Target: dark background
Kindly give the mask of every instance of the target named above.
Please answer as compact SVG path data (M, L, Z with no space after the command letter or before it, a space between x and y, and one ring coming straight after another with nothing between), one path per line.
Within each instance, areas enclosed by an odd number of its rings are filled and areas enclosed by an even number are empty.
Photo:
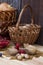
M36 43L39 44L43 45L43 0L0 0L0 2L6 2L13 6L14 8L15 6L18 10L18 12L19 14L22 8L23 8L25 4L29 3L33 9L35 16L35 23L36 23L41 25L41 31L38 39ZM30 12L28 8L28 11L25 11L24 14L21 19L22 23L26 22L25 23L31 23L29 22L27 22L29 20L30 21L30 18L31 18L29 12ZM26 12L26 13L25 14L25 12ZM27 19L26 20L26 18L27 18Z

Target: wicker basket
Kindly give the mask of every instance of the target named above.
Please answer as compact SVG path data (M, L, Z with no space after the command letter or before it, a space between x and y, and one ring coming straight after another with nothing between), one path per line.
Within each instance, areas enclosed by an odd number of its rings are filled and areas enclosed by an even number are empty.
M15 8L11 10L6 11L8 10L2 11L0 11L0 34L2 34L6 32L9 25L10 25L14 22L15 24L16 20L16 15L17 11L16 13L17 9Z
M21 12L19 16L18 21L15 27L8 27L9 32L11 40L16 43L23 43L21 44L26 43L33 44L37 39L38 38L41 26L33 23L33 14L31 6L27 4L28 5L25 5ZM18 25L20 24L21 17L23 13L26 9L27 8L29 7L32 15L31 22L31 24L26 24L23 26Z

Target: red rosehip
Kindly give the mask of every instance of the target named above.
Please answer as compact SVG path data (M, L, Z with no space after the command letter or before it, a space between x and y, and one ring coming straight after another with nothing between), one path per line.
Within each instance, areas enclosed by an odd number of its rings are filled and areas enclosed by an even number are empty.
M25 50L19 50L20 55L21 53L25 54Z
M16 49L19 50L20 44L18 43L16 43Z

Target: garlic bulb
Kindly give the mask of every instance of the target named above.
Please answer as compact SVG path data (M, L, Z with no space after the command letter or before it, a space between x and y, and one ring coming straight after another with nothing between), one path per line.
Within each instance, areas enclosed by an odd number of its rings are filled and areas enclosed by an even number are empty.
M12 7L10 7L12 6L6 3L1 3L0 6L0 11L4 11L8 10L6 11L13 10L15 9Z
M29 49L28 49L30 53L35 54L36 52L36 48L34 47L35 46L29 45Z
M18 53L18 50L14 48L9 48L8 50L9 54L14 55Z
M36 48L35 46L30 45L26 45L24 44L25 49L26 49L29 54L35 54L37 49Z

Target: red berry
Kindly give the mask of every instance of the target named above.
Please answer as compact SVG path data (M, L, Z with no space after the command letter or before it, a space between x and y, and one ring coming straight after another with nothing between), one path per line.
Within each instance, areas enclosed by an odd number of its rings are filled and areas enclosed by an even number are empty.
M20 50L19 49L20 45L18 42L16 45L16 49Z
M0 43L0 48L1 48L5 47L9 45L9 41L7 40L1 40Z
M20 55L21 53L25 54L25 51L23 50L19 50Z

